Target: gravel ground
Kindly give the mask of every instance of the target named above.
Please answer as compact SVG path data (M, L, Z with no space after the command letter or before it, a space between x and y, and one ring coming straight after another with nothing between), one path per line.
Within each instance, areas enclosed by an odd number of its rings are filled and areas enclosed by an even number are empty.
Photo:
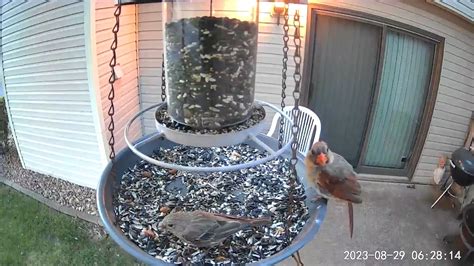
M70 207L78 211L85 212L94 215L98 215L96 203L96 191L90 188L84 187L53 177L45 175L28 170L23 169L22 167L16 151L14 148L10 148L6 153L3 160L1 160L3 165L5 178L14 182L25 188L40 194L47 198L52 200L64 206Z

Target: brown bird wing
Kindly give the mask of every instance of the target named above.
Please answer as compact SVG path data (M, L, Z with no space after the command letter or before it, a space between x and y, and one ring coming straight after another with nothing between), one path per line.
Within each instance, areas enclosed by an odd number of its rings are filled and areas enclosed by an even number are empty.
M210 246L218 244L224 240L224 239L242 229L246 226L236 221L228 220L230 221L224 221L218 218L208 214L196 214L190 223L186 228L185 232L183 232L182 236L184 240L192 243L198 246Z
M354 172L352 167L343 157L339 155L334 153L334 161L322 168L318 180L318 185L322 188L327 191L333 196L340 199L354 203L362 203L361 194L361 187L357 179L356 173Z
M196 245L200 246L210 239L213 231L216 226L217 228L217 224L215 221L211 221L207 219L203 219L203 218L199 216L194 216L185 229L182 233L182 237L185 241L190 242Z
M244 217L239 217L230 215L215 213L204 213L201 214L213 220L217 223L217 227L213 231L215 239L222 239L222 240L235 233L252 225L252 219Z
M235 216L225 214L221 214L215 213L216 214L212 214L216 217L217 220L229 222L233 221L238 222L243 225L250 225L254 226L269 225L273 222L272 221L270 217L251 218L247 217Z
M217 239L219 242L223 240L233 234L249 226L247 225L249 224L242 224L238 222L232 221L217 221L218 225L218 226L214 231L214 239Z

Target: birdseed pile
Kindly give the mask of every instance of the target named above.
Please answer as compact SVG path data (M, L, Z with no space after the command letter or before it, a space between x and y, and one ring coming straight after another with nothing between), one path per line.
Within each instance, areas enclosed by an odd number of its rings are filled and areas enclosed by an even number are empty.
M185 133L200 134L221 134L241 131L249 128L256 125L262 121L265 117L265 109L261 106L253 106L250 118L244 122L236 125L225 127L218 129L198 129L194 128L184 125L172 120L172 118L170 117L166 108L159 109L156 114L156 118L158 122L162 124L168 128L177 130Z
M170 263L182 264L195 263L199 265L221 265L250 263L264 259L284 249L301 230L309 217L309 213L304 201L306 197L303 185L297 185L294 194L293 214L288 214L288 193L290 186L290 178L289 159L277 159L256 167L233 172L200 174L166 169L141 161L124 174L114 202L114 210L117 217L117 224L128 238L150 255ZM182 211L191 211L195 210L249 217L271 217L273 222L272 226L263 226L240 231L228 238L219 246L207 249L201 249L185 243L170 233L159 230L158 225L171 210ZM267 153L244 144L227 147L199 148L184 146L176 146L170 149L159 148L153 156L164 161L193 166L221 166L237 164L265 157ZM289 223L293 225L289 228L290 238L286 235L285 228Z
M170 115L174 120L195 128L210 128L215 129L240 123L246 120L250 116L254 98L254 92L258 27L256 23L223 17L202 16L204 17L185 18L165 25L166 76L168 91Z

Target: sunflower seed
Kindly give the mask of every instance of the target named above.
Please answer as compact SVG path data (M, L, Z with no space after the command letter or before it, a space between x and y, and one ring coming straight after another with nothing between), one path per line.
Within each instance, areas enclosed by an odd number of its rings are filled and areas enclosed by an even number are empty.
M291 175L288 159L277 159L256 167L235 172L199 174L181 171L174 173L143 161L139 162L123 175L115 198L114 207L118 225L125 235L140 248L149 254L168 263L221 265L228 264L242 264L255 262L273 255L288 246L296 235L300 232L309 216L305 202L304 187L299 185L295 187L293 215L288 215L288 185ZM243 230L230 237L219 246L206 249L200 249L184 243L173 235L160 229L158 225L167 213L173 209L186 211L199 210L251 217L272 216L273 225ZM167 162L195 166L217 166L230 165L260 159L268 154L248 145L242 144L229 147L202 148L179 146L158 149L152 157L159 158ZM285 233L289 218L292 222L289 239ZM153 174L153 178L148 178L141 173L145 170ZM147 237L145 231L150 236L155 233L155 237Z

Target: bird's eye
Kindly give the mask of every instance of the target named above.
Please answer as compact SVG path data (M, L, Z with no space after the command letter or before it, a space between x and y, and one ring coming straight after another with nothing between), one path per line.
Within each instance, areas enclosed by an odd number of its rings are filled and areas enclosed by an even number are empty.
M167 226L172 228L174 225L172 224L167 224L169 225Z

